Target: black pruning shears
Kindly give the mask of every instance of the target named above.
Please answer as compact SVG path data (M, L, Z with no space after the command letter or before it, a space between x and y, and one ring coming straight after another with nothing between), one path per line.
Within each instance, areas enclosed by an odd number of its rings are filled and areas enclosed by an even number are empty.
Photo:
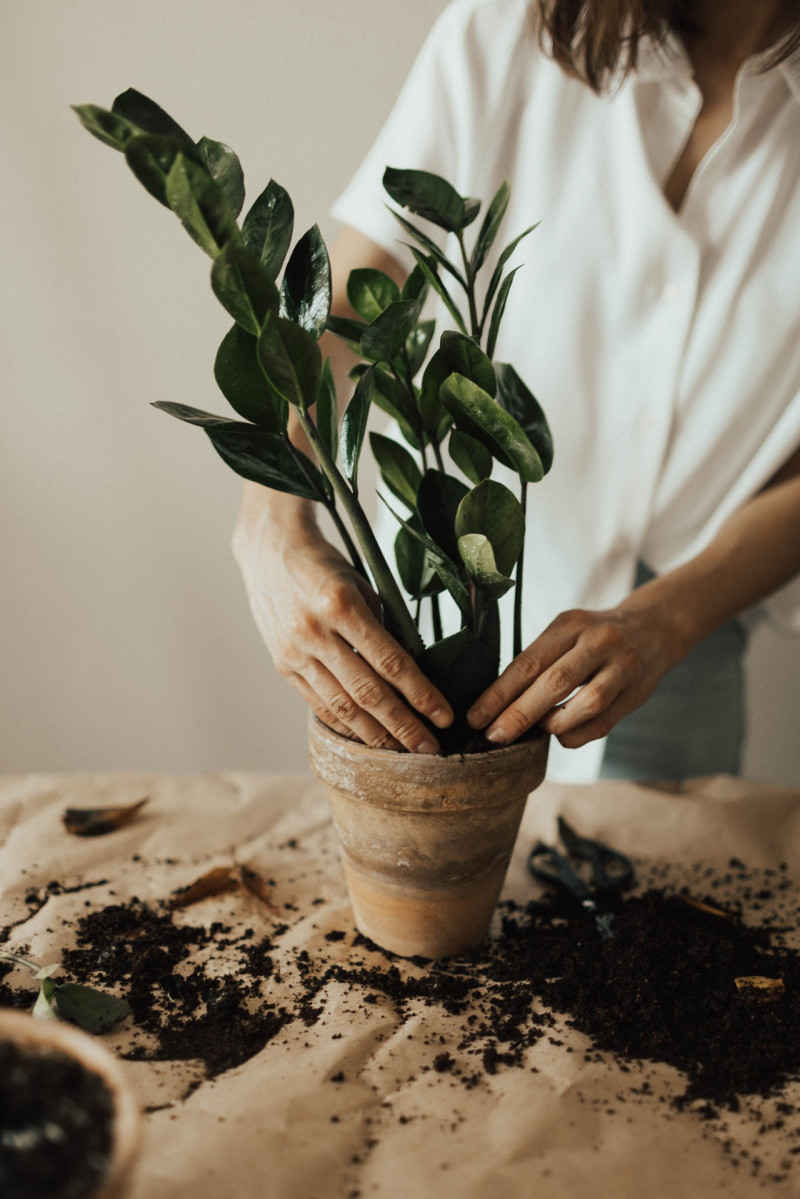
M592 916L603 939L613 939L613 911L603 911L596 897L618 894L630 886L634 877L634 869L629 859L622 854L600 843L578 835L563 818L558 817L558 831L565 853L540 841L535 844L528 857L528 870L537 881L570 895ZM586 883L579 873L579 863L588 863L590 870L590 881Z

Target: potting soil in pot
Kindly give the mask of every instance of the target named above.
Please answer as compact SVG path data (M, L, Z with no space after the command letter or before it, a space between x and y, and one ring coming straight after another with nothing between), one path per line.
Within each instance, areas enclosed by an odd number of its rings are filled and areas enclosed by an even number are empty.
M97 1190L107 1172L112 1144L112 1098L103 1080L70 1057L57 1052L0 1040L0 1196L4 1199L89 1199Z

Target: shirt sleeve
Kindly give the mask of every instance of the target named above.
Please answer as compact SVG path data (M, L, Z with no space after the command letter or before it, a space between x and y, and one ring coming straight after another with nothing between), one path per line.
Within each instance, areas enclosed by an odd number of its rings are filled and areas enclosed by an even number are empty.
M423 170L444 176L462 195L474 195L480 183L479 159L496 98L502 91L505 64L524 36L531 37L524 27L528 6L526 0L454 0L439 17L420 52L387 121L356 174L332 208L333 219L359 230L411 269L414 260L403 243L406 237L386 204L388 199L381 185L385 167Z

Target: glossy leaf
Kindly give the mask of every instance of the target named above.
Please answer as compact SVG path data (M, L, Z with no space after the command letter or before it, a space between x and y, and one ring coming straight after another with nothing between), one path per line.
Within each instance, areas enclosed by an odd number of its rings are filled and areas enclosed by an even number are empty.
M490 452L482 443L461 430L452 428L448 444L449 455L453 461L472 483L477 484L491 475L493 464L493 460Z
M466 289L467 284L463 274L450 260L445 253L434 240L399 213L393 210L394 217L406 232L427 252L429 257L434 259L436 263L449 273ZM420 271L420 267L414 267L415 271Z
M279 302L278 292L268 272L253 254L236 242L231 242L223 248L214 261L211 273L212 288L218 300L240 326L249 334L257 337L269 311L277 313Z
M331 298L331 271L327 249L318 226L314 225L304 234L295 247L287 264L280 292L281 315L299 325L318 340L325 329L330 312Z
M366 431L369 414L374 395L374 376L375 370L372 366L359 378L353 395L344 414L341 431L341 460L345 476L357 490L358 464Z
M483 534L467 534L459 538L458 543L459 553L473 584L486 596L491 599L498 599L514 586L513 580L498 571L491 541Z
M426 365L420 386L419 408L424 428L434 442L440 440L450 422L443 420L446 411L440 398L440 389L445 380L454 372L469 378L493 397L496 389L495 373L491 362L470 337L454 331L445 331L442 335L439 346Z
M455 531L455 521L458 507L468 492L468 488L458 479L437 470L429 470L425 474L419 486L417 494L417 510L425 530L439 548L454 562L458 561L457 535Z
M43 980L31 1013L35 1019L59 1019L54 1007L54 1000L56 985L51 977L45 976Z
M428 353L431 341L435 331L435 320L425 320L418 323L407 339L405 348L408 367L408 378L412 380L421 367Z
M536 398L510 364L496 363L495 367L498 384L498 402L520 425L539 454L545 475L550 469L553 461L554 451L552 436L544 411Z
M444 589L444 584L436 573L431 561L429 552L421 540L411 532L409 527L401 525L394 542L394 550L398 573L401 583L414 600L441 593ZM411 514L407 525L414 527L417 533L424 533L417 514Z
M498 231L506 212L510 195L510 189L507 181L503 181L492 200L482 223L470 260L470 267L473 275L481 268L495 240Z
M399 300L391 303L363 332L360 343L362 356L374 362L380 361L393 362L401 352L408 337L415 325L421 309L421 300L411 301Z
M393 439L382 434L373 432L370 436L370 444L373 455L384 482L395 497L412 509L416 508L417 494L422 477L420 468L416 460L403 446Z
M130 139L126 144L124 150L127 163L134 175L150 194L165 206L170 207L167 195L167 177L177 158L184 151L181 143L174 139L158 135L138 134Z
M293 230L294 214L292 202L287 192L271 179L267 186L254 202L247 214L242 225L242 239L245 246L255 254L274 280L277 278L289 249Z
M71 106L86 130L103 143L123 152L128 141L142 131L121 115L91 104Z
M442 177L429 172L416 170L404 170L387 167L383 177L383 187L396 203L449 232L456 232L466 227L477 214L480 202L472 200L464 200L450 183Z
M539 221L523 231L504 249L499 258L492 275L485 295L483 312L481 320L481 328L485 323L493 300L502 278L505 265L520 242L538 227Z
M93 1034L98 1034L108 1031L131 1014L131 1009L127 1001L91 987L69 982L54 986L54 999L59 1016Z
M463 334L467 335L467 327L463 317L447 289L437 273L435 260L425 256L411 246L416 263L433 289L442 301L456 324Z
M319 500L324 492L322 478L316 466L298 450L291 451L284 437L253 426L231 422L227 426L207 427L206 432L218 453L230 468L242 477L276 490L312 500Z
M184 422L205 428L244 427L241 422L176 402L162 401L154 401L151 406L172 416Z
M417 659L417 664L423 672L445 696L453 707L456 718L461 718L477 699L496 678L497 666L494 656L484 643L467 627L431 646Z
M285 431L288 411L286 402L272 392L259 362L257 350L257 339L236 323L224 337L217 352L214 365L214 374L221 391L236 412L246 420L277 433Z
M543 476L543 467L538 454L520 426L491 396L469 380L457 374L452 374L439 389L442 402L453 417L456 426L482 442L501 463L514 469L524 482L538 482Z
M233 216L237 218L244 204L245 190L243 171L238 157L232 149L223 143L204 137L196 144L202 162L219 187L229 206Z
M350 272L347 282L347 297L352 307L361 318L368 323L374 321L391 303L400 300L400 289L393 279L380 270L369 268L357 268Z
M455 532L459 539L469 535L482 535L490 539L497 570L504 575L510 575L518 559L523 546L525 522L522 506L514 494L504 485L487 478L469 492L460 503L455 519Z
M515 275L519 267L508 273L501 283L492 313L487 341L487 353L489 357L493 357L502 318L511 286Z
M195 150L194 141L184 129L162 108L147 96L133 88L129 88L115 98L111 111L125 118L146 133L169 137L182 143L189 155L194 156Z
M416 407L403 384L387 372L377 366L375 374L375 382L374 403L388 415L395 419L404 438L415 450L421 450L421 441L417 431L419 420Z
M258 356L263 370L273 390L288 403L301 408L308 408L314 404L318 391L322 368L322 360L318 344L314 336L298 325L279 316L274 310L270 310L267 314L258 342Z
M406 279L401 290L401 299L406 300L415 300L419 299L424 302L428 291L429 285L427 280L424 274L418 266L415 266L409 274Z
M169 206L175 212L190 235L207 254L214 259L228 242L238 240L239 234L238 226L220 189L204 168L181 153L176 158L166 178L166 195Z
M335 461L338 455L339 425L338 410L335 385L330 362L330 358L326 358L322 371L316 404L316 426L321 439L331 458Z
M360 354L360 345L361 337L367 325L359 321L349 318L344 318L330 314L325 329L349 343L356 353Z
M458 606L465 620L470 620L472 616L472 606L469 592L461 578L459 569L455 562L447 556L427 532L421 530L420 522L414 518L407 520L399 515L388 504L386 505L401 525L427 550L429 562Z

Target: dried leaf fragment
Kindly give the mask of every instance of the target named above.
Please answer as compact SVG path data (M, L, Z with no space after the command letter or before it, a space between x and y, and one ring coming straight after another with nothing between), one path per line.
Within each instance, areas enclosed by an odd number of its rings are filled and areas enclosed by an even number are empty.
M682 894L677 897L687 905L705 913L725 919L733 919L733 913L730 912L684 894Z
M189 886L178 891L170 901L168 906L172 910L177 910L185 908L205 898L237 890L240 884L237 868L233 866L220 866L211 869Z
M68 832L78 836L96 836L108 834L129 824L148 801L149 797L145 797L129 805L112 807L78 809L70 808L63 813L63 822Z
M254 869L241 864L240 869L241 882L244 889L267 907L273 913L278 914L278 910L271 901L271 892L268 885Z
M782 977L774 978L755 975L753 976L742 976L735 978L735 986L745 997L765 1002L771 1002L785 996L785 985Z

